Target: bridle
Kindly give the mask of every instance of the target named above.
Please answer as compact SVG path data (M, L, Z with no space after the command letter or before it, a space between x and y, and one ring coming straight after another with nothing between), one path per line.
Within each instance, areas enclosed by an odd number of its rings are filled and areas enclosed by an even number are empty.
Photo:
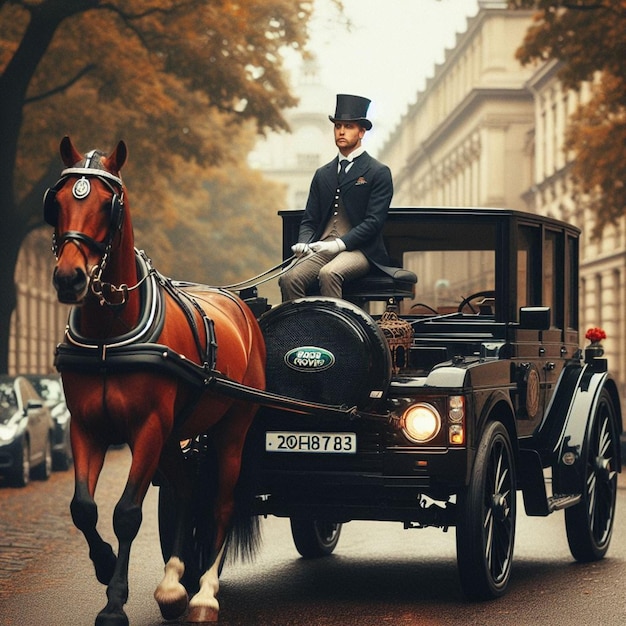
M124 199L124 186L121 178L103 169L88 167L97 151L92 151L86 157L86 167L72 167L63 170L57 183L44 193L44 220L55 228L52 240L52 250L57 260L63 247L68 243L74 243L85 257L81 243L101 256L100 262L89 270L90 291L98 298L100 304L121 305L126 303L129 291L137 289L143 280L131 287L125 284L117 286L102 281L102 276L110 257L110 253L114 238L117 232L121 231L123 221ZM82 232L73 230L57 235L59 206L56 195L71 176L81 176L74 183L72 193L75 199L79 201L88 197L91 190L91 180L96 179L103 183L113 193L110 205L110 218L107 234L102 242ZM121 301L111 301L104 293L105 289L111 294L121 294Z

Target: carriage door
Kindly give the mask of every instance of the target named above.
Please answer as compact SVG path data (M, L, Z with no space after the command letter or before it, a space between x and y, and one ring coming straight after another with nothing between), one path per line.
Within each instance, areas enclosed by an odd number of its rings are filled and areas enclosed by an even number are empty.
M544 228L543 236L542 273L542 305L550 307L551 315L551 326L549 330L542 332L542 340L541 353L543 374L542 378L546 400L550 399L562 370L564 362L564 357L567 351L564 345L565 339L566 316L565 305L566 280L564 231Z

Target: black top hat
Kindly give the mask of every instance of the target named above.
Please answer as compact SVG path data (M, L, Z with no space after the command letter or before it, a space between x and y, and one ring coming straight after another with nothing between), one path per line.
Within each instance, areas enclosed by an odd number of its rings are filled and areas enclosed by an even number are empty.
M368 108L371 101L366 98L354 95L337 94L336 111L334 116L329 116L330 121L334 122L356 122L368 131L372 128L372 123L366 117Z

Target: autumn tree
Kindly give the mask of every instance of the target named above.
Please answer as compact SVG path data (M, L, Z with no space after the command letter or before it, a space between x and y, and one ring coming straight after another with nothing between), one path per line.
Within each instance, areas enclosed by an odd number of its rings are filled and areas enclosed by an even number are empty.
M572 175L577 200L587 205L596 215L595 236L599 236L606 225L617 221L626 211L626 70L624 59L626 48L626 0L515 0L509 5L519 8L536 8L537 12L522 45L517 52L517 58L524 64L554 60L560 63L559 77L566 89L579 90L584 82L591 86L591 99L581 103L571 118L566 136L565 149L573 154Z
M227 163L239 176L230 184L241 187L243 181L239 138L247 133L286 127L281 111L295 104L282 67L280 51L283 46L302 49L312 4L297 0L0 0L0 209L2 216L0 241L0 372L7 372L10 319L16 304L14 270L20 246L30 231L41 226L41 200L44 189L56 180L60 167L58 148L60 138L68 133L83 150L99 147L110 150L121 137L129 144L131 157L124 175L133 199L133 213L160 250L175 246L168 236L180 219L191 229L190 216L201 213L219 164Z

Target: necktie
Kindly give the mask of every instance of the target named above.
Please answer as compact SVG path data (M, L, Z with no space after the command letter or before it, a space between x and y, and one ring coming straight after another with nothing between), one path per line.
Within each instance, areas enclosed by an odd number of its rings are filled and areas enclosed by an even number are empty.
M346 159L342 159L340 162L340 169L338 175L338 180L340 184L344 179L346 174L346 169L350 162Z

